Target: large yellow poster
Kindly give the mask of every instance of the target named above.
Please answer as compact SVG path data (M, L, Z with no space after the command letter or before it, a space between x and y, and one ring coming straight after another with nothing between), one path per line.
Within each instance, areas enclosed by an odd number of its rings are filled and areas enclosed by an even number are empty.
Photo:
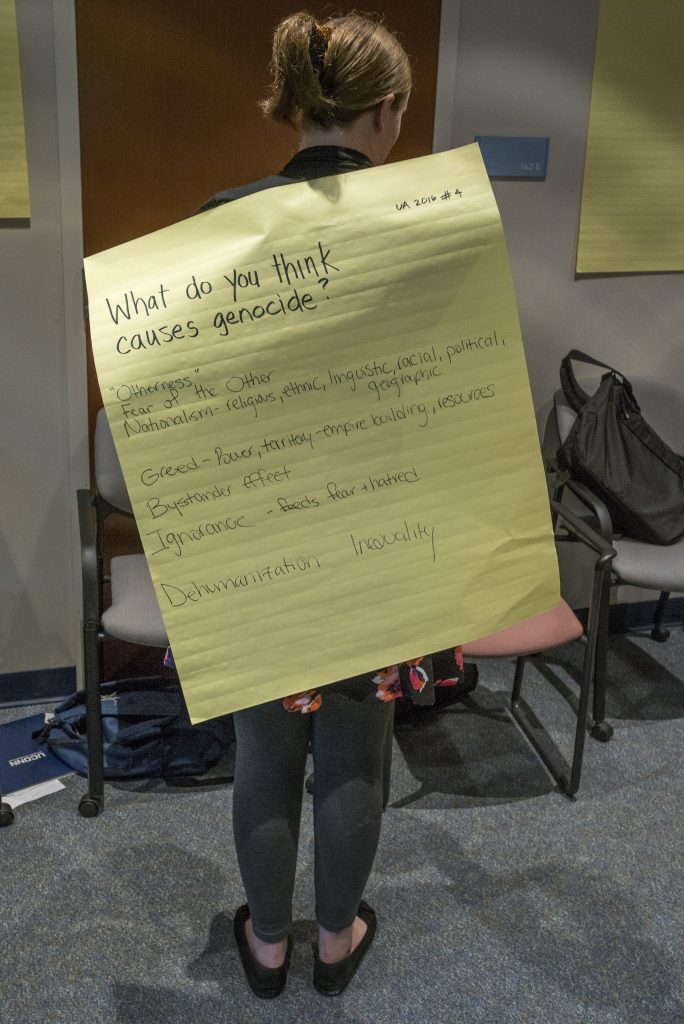
M91 330L101 388L191 715L195 721L368 671L489 633L554 605L559 599L555 551L520 331L500 218L477 145L447 153L260 192L86 260Z
M581 209L577 264L577 273L601 273L684 270L684 2L674 0L601 0Z
M0 218L13 219L30 217L30 212L22 92L21 86L15 5L14 0L0 0Z

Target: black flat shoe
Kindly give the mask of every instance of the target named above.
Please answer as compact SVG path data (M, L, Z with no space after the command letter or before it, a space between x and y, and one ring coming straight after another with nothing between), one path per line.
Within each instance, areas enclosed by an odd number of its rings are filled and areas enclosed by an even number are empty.
M234 934L242 965L248 982L252 990L258 997L266 999L277 997L283 990L286 983L292 949L292 938L288 937L285 960L282 966L275 968L268 968L261 965L254 956L248 944L245 928L246 922L250 915L248 905L244 904L235 912L234 921Z
M313 984L318 991L327 996L335 996L344 991L354 975L366 952L371 944L377 928L377 920L375 912L365 901L361 901L358 911L358 916L366 923L367 929L357 947L343 960L329 964L320 960L318 954L318 945L313 943L314 959Z

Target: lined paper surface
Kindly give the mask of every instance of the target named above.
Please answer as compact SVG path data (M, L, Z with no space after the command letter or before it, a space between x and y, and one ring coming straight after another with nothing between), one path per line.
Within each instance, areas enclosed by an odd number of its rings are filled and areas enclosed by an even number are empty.
M20 73L15 0L0 0L0 218L13 219L30 217L30 210L23 107Z
M577 273L595 273L684 270L684 2L678 0L601 0L581 211L577 264Z
M478 146L260 192L85 260L92 338L101 388L191 717L197 721L415 657L481 636L554 606L559 600L556 556L519 324L500 218Z

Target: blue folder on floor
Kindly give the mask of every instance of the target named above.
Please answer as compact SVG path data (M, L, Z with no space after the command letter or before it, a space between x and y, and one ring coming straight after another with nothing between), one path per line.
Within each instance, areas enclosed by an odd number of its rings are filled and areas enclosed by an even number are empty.
M49 780L72 774L71 769L62 761L52 754L44 743L40 743L33 739L32 733L43 727L45 720L43 713L0 725L0 790L4 795Z

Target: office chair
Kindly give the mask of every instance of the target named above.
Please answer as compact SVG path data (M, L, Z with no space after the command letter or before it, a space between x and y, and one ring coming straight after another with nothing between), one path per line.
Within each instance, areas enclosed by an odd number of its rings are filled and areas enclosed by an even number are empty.
M563 793L570 798L576 794L580 783L590 697L595 671L602 596L615 551L609 543L571 511L554 501L551 505L558 529L565 531L559 539L572 539L582 543L596 554L586 631L568 604L563 600L554 608L497 632L463 645L463 655L474 659L517 658L510 707L513 718L535 749ZM554 745L536 716L521 698L523 679L526 662L563 644L578 640L584 644L584 650L572 762L570 766Z
M667 602L671 592L684 592L684 537L672 545L656 545L621 536L615 536L610 516L605 504L584 484L574 479L565 479L557 464L556 457L559 446L567 437L577 416L559 389L554 396L554 405L547 422L544 441L544 452L548 470L562 481L555 486L554 497L565 505L564 492L566 488L579 502L586 520L591 522L617 553L605 578L601 603L591 735L600 741L608 741L613 733L612 727L605 719L605 697L611 588L627 585L661 592L656 604L650 638L660 642L666 641L670 633L662 627ZM644 417L668 445L675 451L681 451L684 446L684 392L670 384L647 378L630 378Z
M104 526L110 515L117 513L132 517L132 509L105 411L101 408L97 415L94 441L95 483L93 493L84 489L77 492L81 553L83 608L82 612L84 685L86 700L86 724L88 740L88 790L79 803L79 813L85 817L95 817L104 808L104 777L101 716L100 711L100 685L103 675L103 644L108 637L146 646L166 648L168 639L144 554L129 554L113 557L106 576L103 543ZM106 586L109 585L110 599L105 601Z

